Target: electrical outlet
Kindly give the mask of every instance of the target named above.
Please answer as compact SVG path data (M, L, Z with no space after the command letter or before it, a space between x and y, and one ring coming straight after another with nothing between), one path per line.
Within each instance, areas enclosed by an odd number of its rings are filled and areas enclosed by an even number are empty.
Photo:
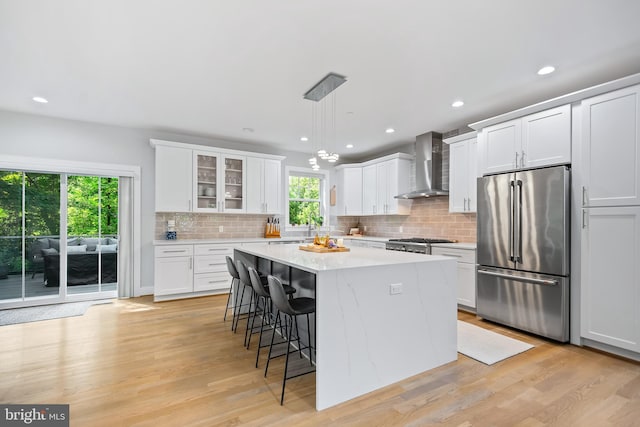
M401 294L402 292L402 283L396 283L394 284L390 284L389 287L389 291L390 295L394 295Z
M222 233L224 229L224 226L220 225L219 228L219 232Z
M399 226L399 233L403 233L403 227L401 226Z

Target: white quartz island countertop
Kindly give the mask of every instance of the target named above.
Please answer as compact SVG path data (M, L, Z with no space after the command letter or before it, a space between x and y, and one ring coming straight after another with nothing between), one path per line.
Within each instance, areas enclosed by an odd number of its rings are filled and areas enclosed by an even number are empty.
M456 260L450 257L425 255L358 247L351 248L350 252L328 253L314 253L300 250L298 245L245 244L234 248L238 257L267 260L315 275L316 313L315 317L316 377L316 409L321 410L453 361L457 359L457 311L456 292L457 270Z
M431 262L437 262L451 259L443 256L433 256L403 252L357 247L350 248L350 252L317 253L300 250L298 245L291 244L287 245L272 245L256 243L254 244L245 244L241 247L241 251L257 256L270 259L312 273L317 273L322 271L365 268L375 266L385 266Z

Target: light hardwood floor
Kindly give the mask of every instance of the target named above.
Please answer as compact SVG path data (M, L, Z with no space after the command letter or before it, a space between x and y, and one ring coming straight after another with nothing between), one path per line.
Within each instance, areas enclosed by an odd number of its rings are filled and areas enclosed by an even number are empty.
M640 364L569 345L561 345L480 321L467 313L459 313L459 318L515 337L535 345L534 349L489 367L461 355L457 361L321 412L315 412L314 374L288 381L284 407L279 406L279 398L283 360L278 358L272 364L267 379L263 378L263 369L254 369L255 343L250 351L242 348L243 334L231 334L229 321L222 322L226 295L211 297L154 304L149 297L117 301L112 304L92 306L84 316L0 327L0 400L4 403L70 403L71 426L213 426L217 425L298 426L354 425L373 426L423 426L436 425L459 426L640 426Z

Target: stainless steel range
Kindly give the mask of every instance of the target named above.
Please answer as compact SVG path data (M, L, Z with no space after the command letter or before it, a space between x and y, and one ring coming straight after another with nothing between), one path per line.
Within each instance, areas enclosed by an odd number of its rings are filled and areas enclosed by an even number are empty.
M386 249L389 250L403 251L408 252L424 254L431 254L431 245L435 243L455 243L455 241L444 239L418 238L405 238L403 239L389 239L386 244Z

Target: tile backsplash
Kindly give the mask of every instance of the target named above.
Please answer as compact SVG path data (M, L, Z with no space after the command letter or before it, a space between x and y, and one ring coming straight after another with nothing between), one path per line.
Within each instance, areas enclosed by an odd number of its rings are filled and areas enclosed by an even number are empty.
M410 216L372 216L350 217L338 217L338 223L337 228L348 231L350 227L355 227L359 222L362 228L366 227L365 235L383 237L397 238L404 237L444 238L469 243L476 243L476 213L449 213L449 197L433 197L435 198L413 199Z
M382 216L338 217L332 228L347 231L359 223L366 228L365 235L391 238L404 237L417 237L444 238L471 243L476 242L476 213L449 213L448 197L434 197L436 198L413 199L410 216ZM166 213L156 213L155 238L164 241L168 220L174 220L178 239L254 238L263 236L266 222L271 215L257 214ZM285 233L284 226L281 224L281 235L298 235L294 232ZM218 231L221 225L224 232Z
M155 220L155 239L164 240L168 220L175 220L175 226L178 239L205 239L228 238L248 238L263 237L267 219L273 215L257 214L220 214L198 213L156 213ZM219 231L221 225L223 228L223 232Z

